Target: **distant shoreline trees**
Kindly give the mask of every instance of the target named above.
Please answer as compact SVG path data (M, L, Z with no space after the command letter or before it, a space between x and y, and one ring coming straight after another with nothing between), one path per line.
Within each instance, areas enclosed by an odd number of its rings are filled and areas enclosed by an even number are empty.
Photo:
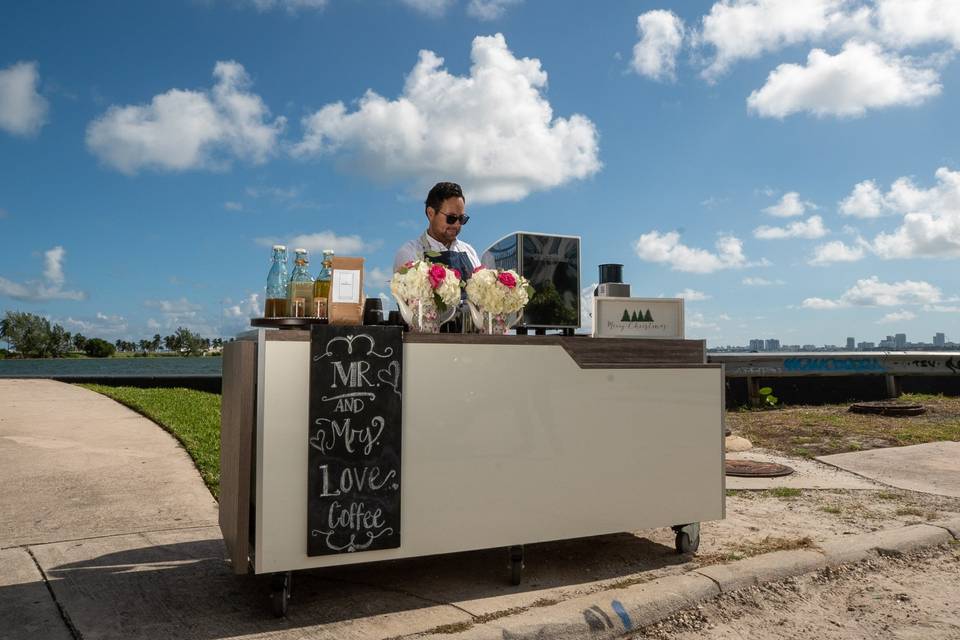
M0 357L43 358L62 358L78 353L83 353L90 357L109 357L118 352L126 352L143 354L159 352L163 346L167 352L188 356L201 356L212 349L222 349L223 340L205 338L183 327L178 327L175 333L166 337L156 334L150 339L142 339L136 342L119 339L112 343L100 338L89 338L79 333L73 335L58 324L51 324L48 319L35 314L8 310L0 321L0 340L7 342L12 351L0 350Z

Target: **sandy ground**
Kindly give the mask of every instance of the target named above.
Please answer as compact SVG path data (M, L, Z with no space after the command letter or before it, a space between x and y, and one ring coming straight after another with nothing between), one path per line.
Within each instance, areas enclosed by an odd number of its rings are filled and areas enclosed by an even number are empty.
M861 563L723 595L694 609L682 612L635 635L632 639L687 640L706 638L715 640L792 638L797 640L864 639L880 638L930 640L960 638L960 590L956 587L960 572L960 544L952 544L900 557L877 557Z

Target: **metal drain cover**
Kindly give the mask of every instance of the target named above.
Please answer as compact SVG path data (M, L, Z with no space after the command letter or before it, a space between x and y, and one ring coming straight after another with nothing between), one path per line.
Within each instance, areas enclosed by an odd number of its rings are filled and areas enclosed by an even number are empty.
M733 461L729 459L725 461L725 472L727 476L746 477L777 477L786 476L794 473L794 470L788 466L776 463L737 459Z
M913 416L920 415L926 412L926 408L922 405L896 402L884 402L873 402L855 403L848 408L850 412L865 414L874 414L888 416Z

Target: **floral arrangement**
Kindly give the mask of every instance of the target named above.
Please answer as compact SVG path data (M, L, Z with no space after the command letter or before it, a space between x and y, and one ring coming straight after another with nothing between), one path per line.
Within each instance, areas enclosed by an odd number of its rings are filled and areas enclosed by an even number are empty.
M394 274L390 283L391 291L396 298L408 304L418 301L432 300L437 309L442 312L460 302L462 285L460 272L425 259L407 263Z
M495 315L508 314L519 312L528 302L534 291L528 280L512 270L487 269L481 266L474 271L466 286L466 291L469 301L481 311Z

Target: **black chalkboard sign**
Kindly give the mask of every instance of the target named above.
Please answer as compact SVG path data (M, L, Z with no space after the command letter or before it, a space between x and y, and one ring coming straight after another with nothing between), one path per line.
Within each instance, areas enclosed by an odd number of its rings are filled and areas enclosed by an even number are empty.
M309 452L307 542L308 556L314 556L400 547L400 505L402 388L402 330L398 327L314 325L311 332L310 398L308 448Z

